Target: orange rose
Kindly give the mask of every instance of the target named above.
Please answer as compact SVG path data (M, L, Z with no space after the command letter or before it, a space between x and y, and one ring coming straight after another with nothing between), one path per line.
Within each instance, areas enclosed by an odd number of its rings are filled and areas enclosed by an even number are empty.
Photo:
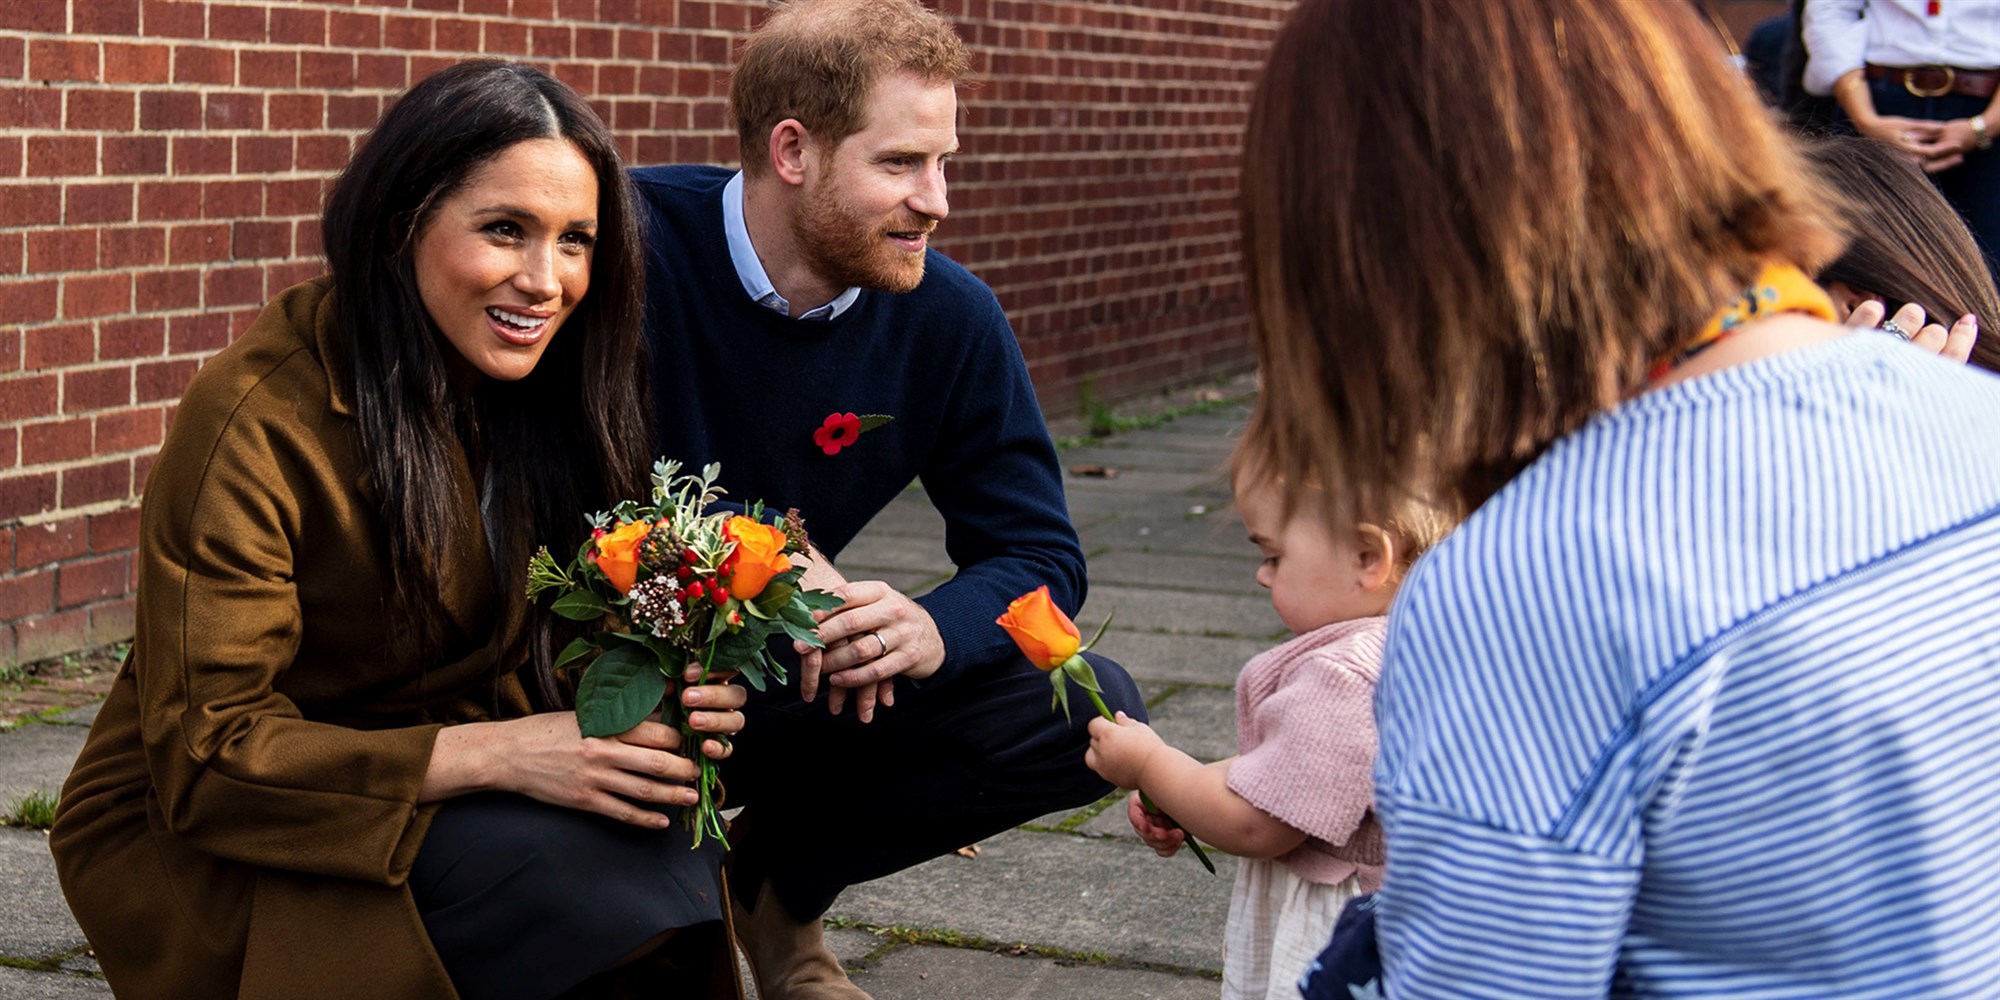
M1063 611L1053 604L1048 587L1044 585L1010 603L1006 613L996 620L1033 664L1044 671L1053 671L1078 653L1082 641L1078 629Z
M761 594L772 578L792 568L789 558L783 551L788 539L783 530L744 516L733 516L726 522L723 531L724 536L735 543L729 587L729 595L742 600L750 600Z
M596 539L596 551L592 556L593 561L611 583L622 593L629 591L636 581L640 548L653 525L640 521L626 523Z

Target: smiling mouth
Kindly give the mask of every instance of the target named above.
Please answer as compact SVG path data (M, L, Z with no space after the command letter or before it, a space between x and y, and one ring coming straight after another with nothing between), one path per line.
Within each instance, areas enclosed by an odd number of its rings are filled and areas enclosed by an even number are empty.
M548 329L552 317L538 317L495 307L487 307L485 312L497 333L504 339L516 344L527 345L537 342Z

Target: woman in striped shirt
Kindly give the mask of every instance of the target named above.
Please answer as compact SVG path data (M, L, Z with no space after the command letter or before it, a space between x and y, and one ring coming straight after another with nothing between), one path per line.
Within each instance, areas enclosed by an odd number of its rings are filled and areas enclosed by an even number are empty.
M1983 877L2000 840L2000 650L1988 618L2000 601L2000 379L1833 323L1827 297L1805 278L1838 252L1837 199L1814 179L1685 4L1569 0L1302 0L1275 44L1246 132L1244 236L1263 393L1243 446L1277 469L1318 471L1330 525L1370 519L1401 494L1435 489L1478 509L1413 570L1391 610L1378 709L1377 804L1389 845L1386 881L1375 912L1387 994L1400 997L2000 997L2000 902Z

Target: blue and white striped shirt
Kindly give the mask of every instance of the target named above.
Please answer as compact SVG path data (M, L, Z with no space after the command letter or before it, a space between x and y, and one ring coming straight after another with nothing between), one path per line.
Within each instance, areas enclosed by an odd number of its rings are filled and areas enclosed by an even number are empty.
M1855 336L1751 363L1644 395L1558 443L1416 567L1394 606L1379 695L1378 811L1390 841L1378 929L1391 997L2000 997L2000 895L1988 878L2000 858L2000 381L1883 338Z

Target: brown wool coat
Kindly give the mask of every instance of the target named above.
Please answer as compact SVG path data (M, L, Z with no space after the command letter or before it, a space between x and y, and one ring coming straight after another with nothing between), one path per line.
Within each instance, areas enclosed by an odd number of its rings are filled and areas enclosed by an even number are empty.
M392 653L384 621L385 547L362 474L347 401L328 372L326 285L317 281L282 292L241 339L211 360L189 386L147 485L142 507L136 641L66 786L51 841L65 894L120 1000L156 998L453 998L404 883L434 809L415 804L439 726L526 713L529 706L510 666L515 630L498 628L471 475L461 467L453 483L468 519L453 536L436 538L448 555L446 604L457 631L439 662L413 663Z

